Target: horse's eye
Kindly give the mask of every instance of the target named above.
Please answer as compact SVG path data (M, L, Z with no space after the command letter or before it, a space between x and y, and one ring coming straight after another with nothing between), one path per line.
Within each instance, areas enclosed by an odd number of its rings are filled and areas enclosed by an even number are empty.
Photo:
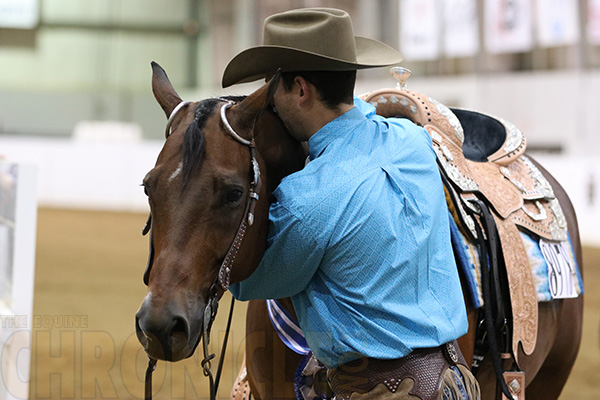
M240 189L235 189L230 191L227 195L226 200L228 204L235 204L239 202L241 198L243 193Z

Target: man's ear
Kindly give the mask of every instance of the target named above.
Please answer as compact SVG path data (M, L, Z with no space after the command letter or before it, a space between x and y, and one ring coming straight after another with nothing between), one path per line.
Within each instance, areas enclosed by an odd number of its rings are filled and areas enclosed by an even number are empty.
M315 99L317 94L315 87L308 82L302 77L298 76L295 78L295 82L299 87L299 105L302 106L310 105Z

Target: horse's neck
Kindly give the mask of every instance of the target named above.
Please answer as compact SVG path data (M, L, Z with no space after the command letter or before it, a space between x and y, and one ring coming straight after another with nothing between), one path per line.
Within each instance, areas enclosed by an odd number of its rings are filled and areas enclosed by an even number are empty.
M297 321L297 316L291 300L290 298L284 298L276 300L289 312L296 318Z

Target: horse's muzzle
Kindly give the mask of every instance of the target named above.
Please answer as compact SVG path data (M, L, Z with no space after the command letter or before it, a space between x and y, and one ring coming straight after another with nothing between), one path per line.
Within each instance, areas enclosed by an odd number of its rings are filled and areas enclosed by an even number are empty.
M175 305L164 307L158 307L152 304L152 297L148 293L136 315L136 333L139 341L149 356L155 359L170 361L178 361L190 357L198 344L200 336L202 315L193 317L192 321L197 321L197 327L193 327L189 317Z

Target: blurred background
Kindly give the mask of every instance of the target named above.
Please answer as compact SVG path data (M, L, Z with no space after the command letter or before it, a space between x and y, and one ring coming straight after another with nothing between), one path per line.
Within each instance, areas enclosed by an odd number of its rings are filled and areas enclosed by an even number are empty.
M408 88L424 93L448 105L486 112L513 122L527 135L529 151L567 188L578 213L586 260L586 311L583 348L563 398L597 399L600 364L600 299L595 290L600 259L599 152L600 102L600 0L100 0L0 0L0 213L0 291L2 320L1 335L4 390L0 398L142 398L145 361L134 334L134 314L146 292L141 279L147 256L147 239L140 237L148 206L139 184L156 159L163 142L165 116L150 92L151 60L160 63L183 99L194 100L225 94L248 94L261 83L238 85L223 91L220 86L221 74L228 61L241 50L261 43L263 18L274 13L300 7L338 7L351 13L356 34L378 39L401 50L411 71ZM171 365L159 364L155 386L156 398L207 398L207 386L197 358ZM244 305L239 305L220 397L226 398L242 358ZM396 85L386 69L358 72L357 94ZM217 327L212 345L216 352L222 331Z

